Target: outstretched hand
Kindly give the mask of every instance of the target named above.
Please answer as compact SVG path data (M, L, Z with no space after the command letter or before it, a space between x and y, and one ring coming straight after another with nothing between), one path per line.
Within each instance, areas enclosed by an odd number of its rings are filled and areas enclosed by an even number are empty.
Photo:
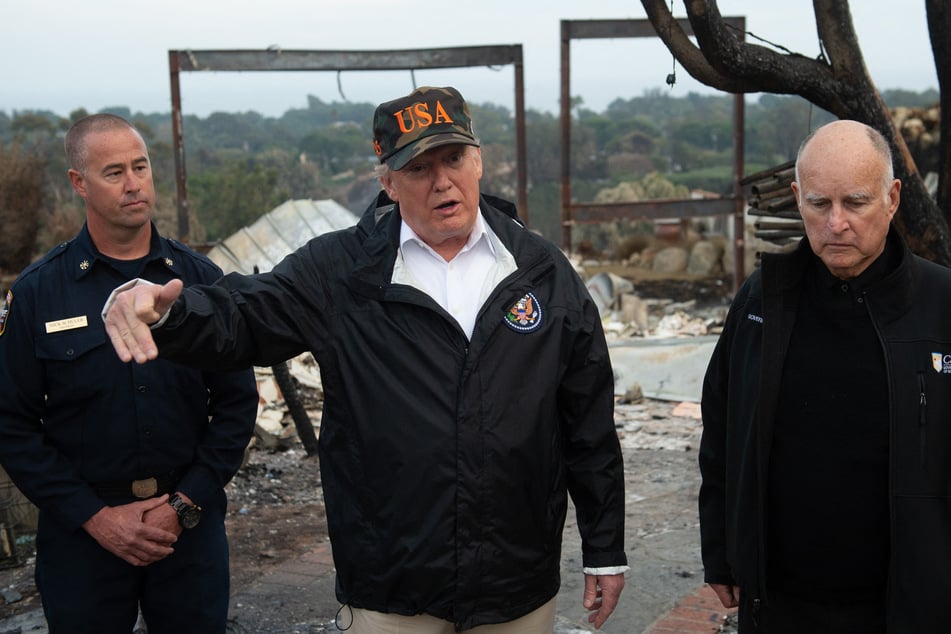
M140 284L116 294L113 302L104 318L106 331L120 359L124 362L134 360L141 364L158 357L158 351L153 339L150 326L161 319L181 293L183 286L182 280L174 279L163 285Z

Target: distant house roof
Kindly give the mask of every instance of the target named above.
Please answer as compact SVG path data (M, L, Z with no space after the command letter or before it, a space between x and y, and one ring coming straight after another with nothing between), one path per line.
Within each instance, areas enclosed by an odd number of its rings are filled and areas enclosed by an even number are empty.
M250 225L239 230L210 249L207 254L226 274L231 272L252 273L256 265L261 272L268 271L288 254L296 250L312 238L328 232L349 227L357 223L358 217L340 204L332 200L288 200Z

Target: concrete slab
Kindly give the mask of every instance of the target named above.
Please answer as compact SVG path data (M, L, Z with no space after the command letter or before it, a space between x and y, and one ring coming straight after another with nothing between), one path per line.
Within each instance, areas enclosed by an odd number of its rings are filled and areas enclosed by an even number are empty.
M717 335L683 338L637 339L609 342L609 351L615 375L615 394L623 395L636 383L640 385L645 397L663 400L700 402L703 376L717 341Z

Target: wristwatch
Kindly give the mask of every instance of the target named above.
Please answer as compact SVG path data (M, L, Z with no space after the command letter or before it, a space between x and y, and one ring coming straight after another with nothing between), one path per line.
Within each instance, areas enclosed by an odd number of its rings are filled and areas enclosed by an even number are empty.
M201 506L189 504L177 493L175 493L169 497L168 502L176 512L178 516L180 525L185 529L191 529L198 525L201 517Z

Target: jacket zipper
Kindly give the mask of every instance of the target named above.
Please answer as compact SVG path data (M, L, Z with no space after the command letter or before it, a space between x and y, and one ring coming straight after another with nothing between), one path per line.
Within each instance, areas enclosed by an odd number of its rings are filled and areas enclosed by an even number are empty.
M919 417L918 415L919 429L920 461L923 469L927 471L926 455L927 423L927 399L925 387L925 380L922 372L918 372L919 396Z

